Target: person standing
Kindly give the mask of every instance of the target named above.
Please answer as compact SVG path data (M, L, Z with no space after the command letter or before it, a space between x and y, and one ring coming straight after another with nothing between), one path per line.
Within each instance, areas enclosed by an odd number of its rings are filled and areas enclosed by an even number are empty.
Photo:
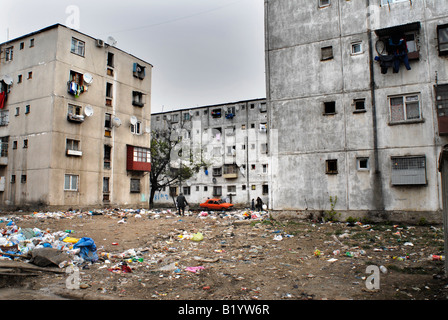
M178 211L179 215L184 216L185 212L185 208L188 204L188 203L183 193L180 193L178 197L177 196L177 201Z
M261 198L259 196L256 200L256 208L258 212L261 212L262 210L263 202Z

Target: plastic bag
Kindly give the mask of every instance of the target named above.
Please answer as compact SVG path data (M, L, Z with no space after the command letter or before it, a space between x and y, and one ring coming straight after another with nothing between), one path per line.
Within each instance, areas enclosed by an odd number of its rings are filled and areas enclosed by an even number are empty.
M195 234L192 235L194 236L190 239L193 241L197 241L198 242L203 240L204 238L203 234L199 232Z
M79 248L80 250L80 255L84 260L93 262L98 260L98 256L96 252L97 250L96 246L92 238L83 237L75 244L74 244L73 248L75 249Z

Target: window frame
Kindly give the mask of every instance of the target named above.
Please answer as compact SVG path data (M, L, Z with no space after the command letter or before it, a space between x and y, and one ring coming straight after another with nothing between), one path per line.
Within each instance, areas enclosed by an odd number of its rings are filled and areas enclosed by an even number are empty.
M71 174L65 174L64 179L64 191L77 192L79 191L79 175ZM75 178L76 176L76 182L75 180L76 185L74 189L73 187L73 182L74 184L73 178ZM67 189L67 178L69 179L68 182L69 182L69 186Z
M392 186L423 186L427 185L428 181L427 174L427 160L425 155L413 155L411 156L393 156L389 159L391 159L391 182L390 182ZM411 162L412 160L416 161L423 161L421 167L415 168L405 168L405 161ZM422 170L421 177L416 179L417 181L413 178L406 179L406 177L413 177L417 176L416 170ZM400 172L400 170L406 170L405 174L398 175ZM398 163L399 159L404 161L402 163ZM420 180L423 179L424 181ZM414 170L414 172L411 171Z
M85 51L86 47L85 46L85 42L81 40L74 37L72 37L71 42L71 47L70 52L79 56L84 57L85 57ZM81 44L83 45L80 45ZM80 50L81 49L83 50Z
M448 55L448 23L443 25L438 25L437 28L437 34L438 48L439 56L444 56ZM441 30L445 30L447 38L447 39L445 42L441 42L440 32ZM447 47L446 48L445 50L441 50L441 46L443 45Z
M423 122L423 118L421 102L421 93L410 93L406 94L388 96L389 112L389 125L401 124L414 123ZM392 99L397 99L402 97L402 104L403 120L393 120L392 103ZM416 101L418 104L418 108L419 118L414 118L408 119L408 105L415 103ZM406 98L417 96L418 100L414 101L407 101Z
M326 174L330 174L330 175L334 174L338 174L338 160L336 159L327 159L325 162ZM332 168L333 165L335 165L336 166Z

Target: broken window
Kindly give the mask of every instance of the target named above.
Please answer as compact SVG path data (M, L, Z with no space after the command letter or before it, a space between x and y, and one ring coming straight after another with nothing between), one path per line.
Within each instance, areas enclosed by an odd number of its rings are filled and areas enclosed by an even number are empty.
M145 67L138 64L139 63L134 63L133 66L133 73L134 77L139 78L141 80L143 80L145 77Z
M137 91L133 91L133 96L132 105L135 106L142 107L144 106L143 93Z
M413 156L411 157L392 157L391 160L392 169L391 180L392 185L426 185L426 160L425 156Z
M421 119L420 105L419 96L418 94L411 94L413 95L408 95L393 97L389 97L391 123L404 122L419 120Z
M338 168L337 159L329 159L331 160L326 160L326 174L337 174L338 172Z

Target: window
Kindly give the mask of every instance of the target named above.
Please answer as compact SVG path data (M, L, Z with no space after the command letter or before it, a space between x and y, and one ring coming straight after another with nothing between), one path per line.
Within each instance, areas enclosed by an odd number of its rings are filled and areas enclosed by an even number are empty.
M21 42L19 46L19 49L22 50L24 49L24 42Z
M80 151L80 141L78 140L71 139L67 139L66 142L66 151Z
M135 91L133 91L133 96L132 105L135 106L142 107L144 106L143 93Z
M113 68L114 66L114 54L110 52L108 52L107 61L107 66Z
M106 83L106 97L108 98L112 98L113 84L109 83Z
M448 24L444 25L442 25L437 27L438 39L438 48L439 54L440 56L447 55L448 55Z
M108 177L103 177L103 193L109 193L110 191L110 186L109 181L110 183L110 178ZM103 199L104 201L104 198Z
M221 118L221 109L213 109L211 113L213 119L214 118Z
M333 47L331 46L327 46L329 47L325 47L321 48L321 59L322 61L329 60L333 59Z
M251 188L251 190L255 191L256 189L256 185L252 185Z
M104 169L110 169L111 167L111 151L112 147L108 145L104 145Z
M16 181L16 175L11 175L11 184L14 184Z
M5 61L12 61L13 59L13 47L8 47L7 49L6 47L5 54Z
M13 141L13 149L17 149L18 144L17 141Z
M220 186L214 186L213 189L213 196L222 196L222 187Z
M131 132L132 134L141 135L142 133L142 123L141 121L137 121L135 125L131 124L130 129L131 127Z
M394 56L398 52L404 56L406 55L409 60L418 60L420 56L419 51L419 35L421 27L421 22L415 22L413 23L405 24L387 28L375 30L375 32L379 39L375 44L375 48L380 57L380 64L382 60L381 57L389 55L390 56ZM410 67L405 59L401 59L407 69L410 70ZM384 64L385 70L382 70L383 74L387 73L387 68ZM397 73L399 65L397 64L396 68L394 68L394 72Z
M79 176L77 175L73 175L67 174L65 175L64 190L67 191L78 191L78 184Z
M222 174L222 168L220 167L218 168L213 168L213 176L221 176Z
M365 106L365 99L355 99L353 103L355 108L354 111L355 112L364 112L366 111Z
M357 170L362 171L368 171L370 169L369 158L367 157L361 157L357 158Z
M227 192L230 193L236 193L236 186L228 186L227 188Z
M18 75L18 83L22 83L23 76L22 75Z
M112 128L112 118L111 114L107 113L105 115L105 122L104 126L107 128Z
M183 113L183 119L184 121L188 121L191 120L191 116L189 112L185 112L187 113Z
M362 49L362 42L354 42L353 44L352 42L351 49L351 54L354 55L361 54L363 52Z
M9 110L0 110L0 126L7 126L9 123Z
M263 164L262 167L262 172L264 173L268 173L268 165L267 164Z
M16 110L15 115L15 116L19 116L20 114L20 107L16 107L15 112Z
M262 185L262 194L265 195L269 194L269 186L267 185Z
M411 94L413 95L408 95L393 97L389 97L390 109L390 119L391 123L398 123L414 121L421 119L420 105L419 96L418 94Z
M260 112L264 113L262 112L267 112L267 107L266 103L261 103L260 106Z
M426 160L425 156L413 156L411 157L391 157L391 164L392 168L391 181L392 185L426 185Z
M75 38L72 38L71 47L71 53L73 53L83 57L85 56L85 42L82 41Z
M31 80L33 77L33 72L28 72L28 78L26 79Z
M23 144L23 148L28 148L28 139L24 139Z
M183 187L183 194L186 195L190 195L191 193L191 187L190 187L186 186L188 187Z
M150 163L150 150L145 148L135 147L134 148L133 157L133 161L136 162Z
M30 49L32 46L33 48L35 43L34 39L35 38L31 39L30 40L30 47L29 45Z
M8 155L9 137L4 137L0 138L0 157L7 157Z
M331 101L329 102L324 102L324 115L329 115L336 114L336 103L335 101Z
M130 192L133 193L139 193L140 191L140 179L130 179Z
M27 176L25 175L21 175L21 183L26 183L27 181Z
M145 67L138 64L139 63L134 63L133 68L133 73L134 77L139 78L141 80L143 80L145 77Z
M29 114L30 112L30 105L26 105L25 108L25 114Z
M329 159L331 160L326 160L326 174L336 174L338 173L338 169L337 160L335 159Z
M329 0L319 0L319 6L320 8L329 6L331 5L331 1Z
M68 105L68 114L75 115L82 115L82 107L80 106L69 104Z

